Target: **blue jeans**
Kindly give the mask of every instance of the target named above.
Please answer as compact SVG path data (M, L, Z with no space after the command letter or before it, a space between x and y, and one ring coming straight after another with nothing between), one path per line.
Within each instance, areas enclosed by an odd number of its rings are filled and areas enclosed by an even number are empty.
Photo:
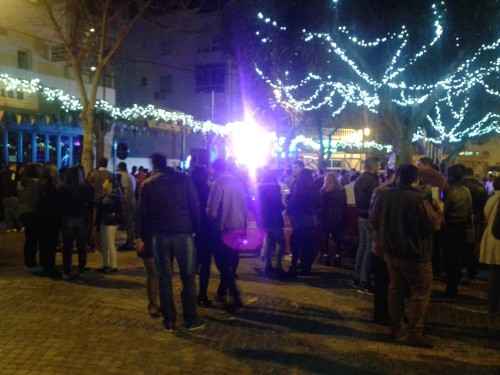
M272 266L271 257L271 249L276 245L276 253L275 251L276 259L276 267L281 269L282 265L282 260L285 249L285 237L283 228L275 228L271 229L265 229L266 233L266 238L264 244L264 255L266 266Z
M161 308L164 322L174 324L176 320L176 312L172 288L173 260L176 259L180 273L182 284L181 298L183 307L183 319L186 324L192 324L197 320L195 276L196 270L196 262L194 242L191 234L154 234L152 240L152 245L155 258L159 281L159 288Z
M355 280L359 282L363 286L370 282L370 277L373 270L376 258L371 249L372 245L372 240L371 231L369 228L369 220L364 218L358 217L359 237L359 245L356 256L355 263Z

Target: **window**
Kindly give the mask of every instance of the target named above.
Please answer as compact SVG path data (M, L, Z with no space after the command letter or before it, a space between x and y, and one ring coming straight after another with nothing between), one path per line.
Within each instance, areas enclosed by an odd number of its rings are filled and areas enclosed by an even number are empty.
M200 65L196 67L196 93L208 93L213 91L218 92L224 92L225 68L224 64L211 64L209 65Z
M172 91L172 75L170 74L166 75L164 75L160 76L159 81L159 88L161 93L171 93Z
M31 51L27 50L18 50L18 68L23 69L30 70L31 68Z

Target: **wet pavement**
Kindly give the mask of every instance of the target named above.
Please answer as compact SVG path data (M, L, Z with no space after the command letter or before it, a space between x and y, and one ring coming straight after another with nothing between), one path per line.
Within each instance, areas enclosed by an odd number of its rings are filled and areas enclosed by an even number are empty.
M22 264L23 234L0 231L0 374L352 374L500 374L500 325L488 320L486 309L486 283L462 285L459 299L452 302L433 298L428 312L426 333L436 346L430 350L395 343L387 338L388 328L372 323L373 296L357 293L352 287L352 260L347 260L341 268L315 265L311 276L288 281L265 277L259 253L241 253L238 282L246 307L234 315L219 308L199 309L199 315L208 323L203 330L189 332L181 327L173 333L163 332L160 319L153 319L148 316L145 286L145 273L141 261L133 251L118 252L119 271L114 274L102 274L90 270L85 281L64 281L31 275L24 271ZM89 265L93 270L101 266L101 252L89 253ZM181 312L179 275L175 273L174 280L177 308ZM219 274L214 267L209 289L210 297L214 296ZM444 282L437 280L433 286L436 293L444 290ZM123 243L123 233L119 233L118 244ZM63 263L59 253L56 262Z

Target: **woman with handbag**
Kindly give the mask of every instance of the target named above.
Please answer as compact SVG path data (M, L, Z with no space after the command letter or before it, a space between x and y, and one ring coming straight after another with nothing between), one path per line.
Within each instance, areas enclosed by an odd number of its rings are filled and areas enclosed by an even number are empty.
M487 222L487 225L482 238L480 248L480 262L489 265L489 271L487 292L488 300L488 311L491 319L495 321L500 313L500 237L498 231L498 225L500 225L498 221L500 201L500 175L494 179L493 185L494 189L494 195L489 198L485 206L484 211Z
M99 231L101 238L101 245L103 257L103 267L97 270L98 272L111 273L117 272L117 252L115 244L115 241L117 229L122 219L122 195L115 180L104 179L103 186L104 195L98 207L97 219L97 223L99 227Z

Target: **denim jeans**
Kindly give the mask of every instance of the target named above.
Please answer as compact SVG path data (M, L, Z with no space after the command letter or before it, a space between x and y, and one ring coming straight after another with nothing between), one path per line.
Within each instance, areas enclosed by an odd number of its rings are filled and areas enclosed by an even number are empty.
M376 257L371 250L372 244L372 238L371 231L369 228L369 220L364 218L358 217L359 237L359 244L355 261L355 280L359 281L361 285L365 284L370 282L370 277L373 271Z
M266 233L266 238L264 244L264 255L266 266L272 266L271 257L271 249L276 246L276 252L275 250L276 260L276 267L281 269L283 256L285 249L285 237L283 228L277 228L273 229L265 229Z
M152 240L152 244L158 273L159 283L160 302L164 322L169 323L175 323L176 319L176 312L172 286L173 260L176 258L182 283L182 288L181 297L183 308L183 319L186 324L190 324L197 321L195 276L196 270L196 260L194 242L192 235L188 234L154 234Z
M88 223L88 219L85 217L63 217L61 225L63 246L63 265L65 274L69 274L72 268L73 244L76 240L76 245L78 253L78 271L81 273L85 271L87 259L87 245Z

